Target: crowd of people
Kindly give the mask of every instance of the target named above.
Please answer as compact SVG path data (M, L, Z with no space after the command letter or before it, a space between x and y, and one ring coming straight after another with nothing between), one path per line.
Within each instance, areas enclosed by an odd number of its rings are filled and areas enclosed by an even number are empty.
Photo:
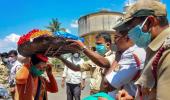
M8 82L10 94L13 100L33 100L34 97L34 100L46 100L47 98L47 91L50 92L54 93L58 91L57 83L52 73L52 65L47 63L48 61L48 57L47 57L42 54L34 54L29 58L25 58L20 61L18 61L18 54L16 50L12 50L8 52L10 53L3 53L1 54L1 58L3 63L8 69ZM45 77L42 76L44 73L45 71L48 77L48 81ZM35 95L35 97L32 96Z
M67 100L81 100L81 90L85 87L86 71L90 71L90 91L88 97L83 98L83 100L169 100L170 82L169 74L170 72L170 29L167 17L167 13L165 5L160 2L156 1L148 1L147 4L142 2L138 2L133 5L128 10L123 18L118 20L116 25L114 27L115 32L114 39L111 38L110 34L104 33L100 33L96 35L95 42L95 51L90 49L86 47L84 43L78 40L68 40L70 46L76 48L79 52L72 53L70 57L65 58L61 55L57 55L56 58L60 59L65 65L62 77L62 87L64 87L66 82ZM30 57L25 59L24 63L22 64L17 61L17 51L13 50L8 53L8 54L1 56L2 60L7 66L10 71L9 78L9 84L11 89L11 93L14 100L47 100L47 92L51 92L54 93L58 91L58 87L55 78L52 73L51 64L48 63L48 58L43 54L38 53L34 54ZM88 61L84 61L81 57L82 53L90 59ZM112 50L112 41L113 39L116 50ZM43 76L44 72L48 75L48 80Z
M22 64L17 60L18 56L18 54L16 50L12 50L7 53L5 52L1 54L1 58L3 63L6 67L8 70L8 76L10 77L7 77L8 82L11 95L12 95L12 98L14 98L15 90L16 81L15 78L16 73L22 66Z
M131 7L127 12L124 17L125 18L120 19L113 29L116 31L114 38L114 42L116 46L116 51L111 51L110 55L107 55L110 49L111 41L109 34L101 33L96 36L96 52L89 50L82 42L78 41L72 41L72 44L87 56L91 60L79 65L75 65L72 63L61 57L57 57L60 59L71 69L77 71L91 71L90 88L90 94L92 95L83 100L88 100L97 98L103 100L110 99L105 93L118 100L134 100L132 99L141 100L168 100L168 95L170 79L168 78L169 72L169 66L170 66L168 61L169 57L170 37L169 31L170 31L169 25L167 17L167 13L165 5L159 2L155 1L148 1L147 4L142 2L138 2Z

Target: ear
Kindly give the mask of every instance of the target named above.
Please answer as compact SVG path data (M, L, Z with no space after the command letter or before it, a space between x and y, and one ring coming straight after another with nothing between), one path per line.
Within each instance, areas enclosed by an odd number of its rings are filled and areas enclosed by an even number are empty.
M153 16L151 15L152 16L148 16L148 22L147 20L148 27L152 27L158 25L159 23L157 19Z
M131 39L129 38L127 34L124 38L125 38L127 42Z
M106 46L109 47L110 45L109 41L108 43L107 41Z
M154 17L155 16L148 16L147 19L146 23L144 24L143 29L144 32L148 32L149 31L151 27L153 27L155 22Z

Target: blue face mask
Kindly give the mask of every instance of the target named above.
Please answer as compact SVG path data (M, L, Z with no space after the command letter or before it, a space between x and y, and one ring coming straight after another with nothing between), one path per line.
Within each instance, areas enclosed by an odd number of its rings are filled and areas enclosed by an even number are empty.
M96 46L96 50L100 55L104 55L107 51L107 50L104 44L97 44Z
M151 34L147 32L143 32L142 29L147 20L147 17L146 19L142 25L138 25L130 30L128 33L129 38L133 40L137 46L144 48L146 48L149 44L151 41Z

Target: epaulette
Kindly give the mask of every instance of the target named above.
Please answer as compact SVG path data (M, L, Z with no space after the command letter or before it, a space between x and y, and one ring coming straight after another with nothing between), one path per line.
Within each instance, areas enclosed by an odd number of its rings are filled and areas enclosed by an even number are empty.
M170 36L168 36L165 41L163 45L164 48L166 49L170 49Z

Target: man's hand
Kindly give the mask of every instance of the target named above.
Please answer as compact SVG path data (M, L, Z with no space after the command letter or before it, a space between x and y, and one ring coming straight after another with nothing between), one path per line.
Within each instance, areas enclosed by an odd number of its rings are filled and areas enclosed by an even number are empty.
M77 48L78 50L82 50L83 46L84 48L85 46L81 41L77 40L68 40L66 41L72 43L68 46L71 46Z
M114 61L111 66L106 72L106 75L111 73L113 71L117 71L119 68L119 64L116 62L118 61Z
M84 91L85 85L85 83L82 82L80 86L82 91L83 89Z
M61 85L62 89L63 88L65 87L65 82L66 81L62 80Z
M112 64L111 69L115 71L118 71L119 69L119 65L117 61L114 61Z
M51 64L47 64L47 66L46 71L47 75L52 75L52 65Z
M119 100L134 100L134 98L130 95L129 95L127 91L123 90L122 90L118 92L117 97L116 99Z

